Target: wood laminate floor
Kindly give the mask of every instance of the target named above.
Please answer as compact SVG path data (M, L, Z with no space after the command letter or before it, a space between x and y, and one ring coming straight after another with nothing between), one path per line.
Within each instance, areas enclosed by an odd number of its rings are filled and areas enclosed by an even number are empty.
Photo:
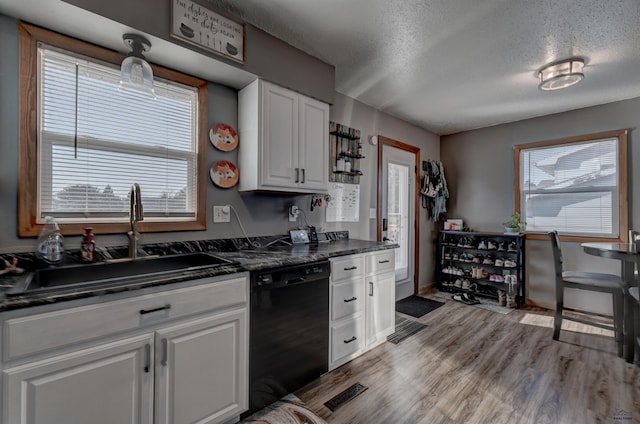
M428 325L425 329L396 345L387 342L345 365L325 375L296 393L312 409L331 424L382 423L536 423L589 423L640 422L640 367L629 364L616 356L616 346L610 332L564 320L560 341L552 340L552 317L549 311L527 308L504 315L450 301L443 306L416 320ZM322 404L357 381L370 388L332 413Z

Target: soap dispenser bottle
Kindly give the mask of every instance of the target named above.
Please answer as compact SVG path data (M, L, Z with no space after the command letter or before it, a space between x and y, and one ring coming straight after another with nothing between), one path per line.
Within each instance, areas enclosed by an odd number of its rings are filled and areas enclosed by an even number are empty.
M92 232L92 227L86 227L85 232L81 245L81 250L82 260L85 262L95 262L96 258L96 251L95 253L96 244L94 235Z
M64 238L60 232L59 227L54 218L50 216L45 216L45 223L37 240L37 256L47 264L58 265L62 262L64 254Z

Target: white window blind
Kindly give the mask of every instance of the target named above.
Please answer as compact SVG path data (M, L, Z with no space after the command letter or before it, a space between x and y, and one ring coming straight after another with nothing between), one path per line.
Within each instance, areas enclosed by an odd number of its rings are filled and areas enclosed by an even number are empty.
M520 197L521 210L526 217L527 231L545 231L556 230L563 234L569 235L599 237L619 237L619 199L620 194L618 184L619 144L618 137L575 143L559 144L547 147L520 150Z
M154 81L155 99L132 90L119 91L119 67L95 62L40 44L39 53L38 222L46 215L54 216L61 222L122 222L128 219L129 202L128 198L131 185L136 181L141 188L145 220L158 221L193 220L197 211L197 183L196 169L197 147L197 114L198 94L196 88L158 79Z

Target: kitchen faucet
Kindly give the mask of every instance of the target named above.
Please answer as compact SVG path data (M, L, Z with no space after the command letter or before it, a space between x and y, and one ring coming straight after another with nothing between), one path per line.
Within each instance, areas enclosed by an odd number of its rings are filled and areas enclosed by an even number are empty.
M143 209L140 187L138 183L134 183L130 190L130 207L129 211L130 229L127 234L129 238L129 258L134 259L137 257L137 243L140 238L140 234L137 230L137 222L144 220Z

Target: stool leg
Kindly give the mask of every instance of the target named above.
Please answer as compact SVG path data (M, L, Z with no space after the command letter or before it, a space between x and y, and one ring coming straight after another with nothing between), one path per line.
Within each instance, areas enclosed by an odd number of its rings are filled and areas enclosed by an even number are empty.
M556 308L554 316L554 327L553 340L559 340L559 336L562 322L563 304L563 297L564 291L562 287L556 290Z
M626 315L624 300L624 297L621 291L619 292L613 292L613 299L614 303L613 305L614 309L613 313L614 317L615 337L618 347L618 356L623 358L624 354L625 336L624 338Z

